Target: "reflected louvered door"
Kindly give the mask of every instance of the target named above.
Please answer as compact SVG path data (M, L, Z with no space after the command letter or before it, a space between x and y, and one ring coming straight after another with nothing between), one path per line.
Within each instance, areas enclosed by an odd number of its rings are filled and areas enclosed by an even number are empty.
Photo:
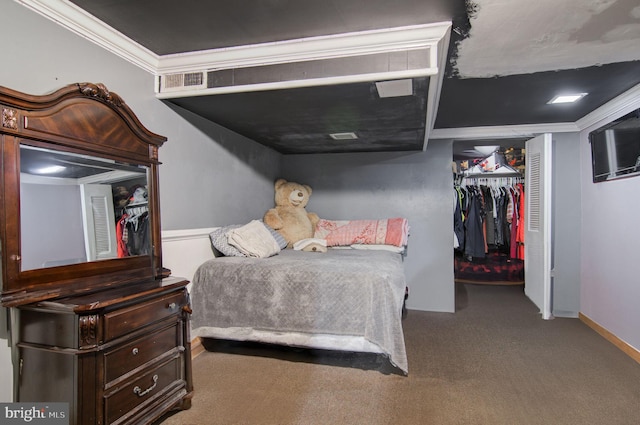
M112 189L110 185L98 184L83 184L81 187L81 194L83 209L83 222L85 238L85 245L87 257L90 261L117 257L117 243L115 239L115 217L114 213Z

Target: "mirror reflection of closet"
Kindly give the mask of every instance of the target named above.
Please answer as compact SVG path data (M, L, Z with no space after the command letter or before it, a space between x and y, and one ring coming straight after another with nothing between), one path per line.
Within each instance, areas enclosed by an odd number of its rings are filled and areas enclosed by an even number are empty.
M30 270L137 255L151 255L149 212L147 203L148 167L123 163L99 157L20 144L20 191L21 271Z

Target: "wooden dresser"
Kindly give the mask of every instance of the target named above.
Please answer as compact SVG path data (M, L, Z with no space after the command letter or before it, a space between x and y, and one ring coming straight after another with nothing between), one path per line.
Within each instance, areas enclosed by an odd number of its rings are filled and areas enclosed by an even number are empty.
M68 86L48 95L33 96L0 87L2 161L3 171L0 182L0 236L2 240L2 305L10 310L15 402L67 402L71 425L105 424L151 424L173 409L189 409L193 392L189 328L190 308L186 279L175 277L162 265L158 179L158 149L166 139L145 129L121 98L99 84L81 83ZM57 168L60 176L51 176L50 171ZM57 199L65 200L63 205L53 205Z

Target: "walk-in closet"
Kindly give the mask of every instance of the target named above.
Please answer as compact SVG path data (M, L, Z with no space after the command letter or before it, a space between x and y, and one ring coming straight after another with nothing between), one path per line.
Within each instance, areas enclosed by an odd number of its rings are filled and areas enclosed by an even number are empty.
M454 183L452 194L454 201L453 221L454 257L454 276L456 283L465 283L489 285L524 285L525 163L524 141L517 140L492 145L469 142L454 142L454 159L453 163Z

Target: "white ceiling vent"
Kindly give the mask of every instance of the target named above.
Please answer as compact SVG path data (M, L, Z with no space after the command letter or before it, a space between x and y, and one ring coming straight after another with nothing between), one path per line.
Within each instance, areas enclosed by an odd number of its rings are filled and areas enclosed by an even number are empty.
M378 93L380 98L394 97L409 96L413 95L413 87L411 79L403 79L401 80L383 81L375 83L377 88Z
M206 72L202 71L198 71L196 72L179 73L162 75L160 77L160 92L175 92L188 90L207 89Z
M347 132L343 133L334 133L330 134L330 137L335 140L353 140L358 139L357 135L355 133L351 132Z

